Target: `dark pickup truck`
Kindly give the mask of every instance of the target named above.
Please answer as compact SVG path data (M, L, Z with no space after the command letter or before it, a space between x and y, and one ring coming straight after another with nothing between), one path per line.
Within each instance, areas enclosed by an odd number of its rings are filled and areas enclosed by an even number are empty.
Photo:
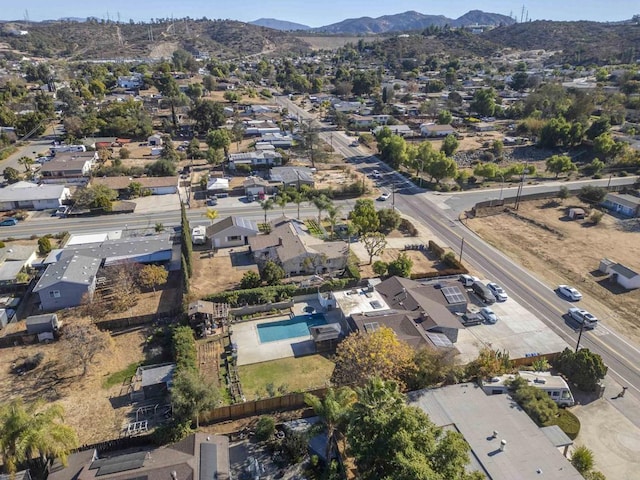
M480 314L472 313L467 313L459 317L461 322L465 326L472 326L479 325L484 323L484 318Z

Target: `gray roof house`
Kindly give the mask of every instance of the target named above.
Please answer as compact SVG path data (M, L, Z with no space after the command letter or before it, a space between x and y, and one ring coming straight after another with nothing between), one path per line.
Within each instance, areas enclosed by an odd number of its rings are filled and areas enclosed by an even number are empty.
M56 209L62 205L64 201L71 197L70 190L63 185L57 185L37 184L30 182L20 181L0 189L0 211L7 211L16 209L39 210Z
M519 406L506 395L486 395L479 385L467 383L412 392L407 395L409 405L419 408L425 412L436 426L461 433L471 449L469 469L480 471L488 478L495 480L538 480L542 478L552 478L556 480L579 480L583 478L559 449L572 443L568 437L555 429L549 431L545 428L539 428Z
M345 269L348 255L348 246L346 242L340 241L326 242L309 234L304 224L299 221L282 217L271 222L272 229L270 233L249 238L250 249L260 269L269 260L273 261L281 266L287 275L300 275L325 273Z
M43 183L86 183L97 156L97 152L66 152L55 155L56 157L42 166L40 172Z
M613 193L608 193L605 198L602 204L604 206L608 209L623 216L634 218L640 216L640 198L629 194Z
M391 309L420 313L418 317L411 319L416 323L426 332L432 335L432 342L438 342L436 334L442 334L452 343L457 342L458 332L463 326L453 313L466 311L467 302L466 293L456 285L441 286L437 289L435 285L424 285L416 281L400 277L392 277L375 286L375 290L380 294Z
M599 270L610 275L610 278L615 281L621 286L629 290L640 288L640 273L639 273L624 265L605 258L600 261Z
M78 306L85 298L92 299L96 285L96 276L101 264L101 259L89 256L77 255L71 252L66 252L56 263L49 265L32 291L39 295L42 310L49 311Z
M231 154L228 157L228 165L231 170L236 170L239 165L248 165L252 167L256 167L261 166L266 167L276 165L280 165L282 162L282 157L280 153L272 151L266 151L257 151L241 153Z
M176 443L160 447L143 447L134 452L130 451L111 452L103 456L94 448L69 455L67 465L63 466L61 462L56 461L50 469L48 480L122 480L126 479L169 480L173 478L181 480L230 480L229 438L225 436L201 433L195 433Z
M211 243L212 247L217 248L223 248L241 246L249 244L249 238L254 237L260 232L255 221L236 216L229 216L211 225L206 228L206 237Z
M31 266L36 257L36 250L34 246L18 245L10 245L12 246L0 248L0 290L5 286L14 286L17 282L17 275L27 267Z
M292 187L299 190L302 185L307 185L314 188L315 182L313 175L313 171L307 167L277 167L271 168L269 176L271 181L274 182L281 183L285 188Z

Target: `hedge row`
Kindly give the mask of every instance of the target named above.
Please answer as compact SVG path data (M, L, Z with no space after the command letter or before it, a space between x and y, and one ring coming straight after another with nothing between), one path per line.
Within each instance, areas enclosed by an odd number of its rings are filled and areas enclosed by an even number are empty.
M179 370L185 369L185 370L197 371L197 352L195 339L193 331L189 326L178 326L173 330L171 342L173 355L176 365Z
M343 289L352 287L358 284L359 279L352 278L348 279L333 279L324 283L319 287L315 286L300 288L292 284L279 285L259 287L250 289L227 291L208 295L202 300L220 303L227 303L232 307L237 307L247 305L255 305L286 300L296 296L312 294L319 291L323 292Z
M429 250L433 253L437 255L438 258L442 258L445 252L444 249L437 244L432 240L429 240L428 245Z

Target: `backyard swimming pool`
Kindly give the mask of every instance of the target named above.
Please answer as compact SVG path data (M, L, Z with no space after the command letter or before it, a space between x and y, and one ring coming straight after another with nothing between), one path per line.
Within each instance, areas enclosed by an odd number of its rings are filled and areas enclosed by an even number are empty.
M258 334L261 343L266 343L281 340L306 336L310 335L309 327L326 324L326 320L324 314L320 313L316 313L309 315L301 315L295 316L290 319L280 321L265 323L257 325Z

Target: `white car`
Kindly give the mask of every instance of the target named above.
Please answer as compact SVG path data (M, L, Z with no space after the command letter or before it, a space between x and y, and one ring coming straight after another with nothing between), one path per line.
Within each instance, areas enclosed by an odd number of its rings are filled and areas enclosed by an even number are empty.
M565 285L558 285L558 291L561 295L570 300L574 301L578 301L582 299L582 295L576 288Z
M575 307L571 307L568 311L569 316L577 322L582 325L583 324L585 328L593 328L597 325L598 321L597 317L585 310Z
M493 282L491 282L487 284L487 286L492 292L498 301L503 302L501 301L505 301L509 298L507 294L502 287L497 284Z
M372 175L372 177L376 178L380 178L381 177L381 173L376 169L377 170L373 170Z
M388 200L391 194L387 192L383 193L378 197L379 202L380 201L384 201Z
M350 147L359 147L359 143L358 141L354 141L350 143Z
M487 322L491 324L495 324L498 320L497 316L493 310L491 308L487 307L482 307L484 308L480 309L480 314Z

